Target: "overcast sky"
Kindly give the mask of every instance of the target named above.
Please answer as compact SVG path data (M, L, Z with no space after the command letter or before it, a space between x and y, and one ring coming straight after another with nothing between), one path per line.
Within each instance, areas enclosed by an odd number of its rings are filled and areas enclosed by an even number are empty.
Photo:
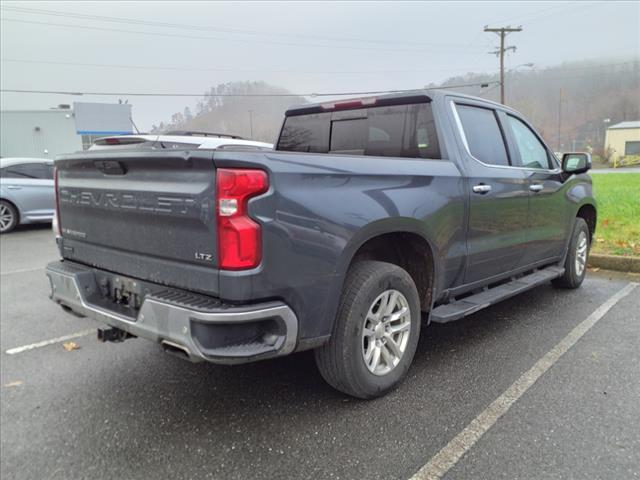
M2 2L1 18L2 89L126 92L200 93L219 83L240 80L263 80L299 93L417 88L465 72L497 72L499 60L489 53L498 45L498 36L483 32L483 26L522 25L523 31L509 35L507 45L517 45L517 52L510 52L506 61L509 69L532 61L538 69L573 60L608 59L613 62L640 56L640 2L381 2L35 2ZM133 105L134 121L144 130L188 106L194 107L197 98L121 97ZM76 101L117 101L118 97L2 93L2 109L39 109Z

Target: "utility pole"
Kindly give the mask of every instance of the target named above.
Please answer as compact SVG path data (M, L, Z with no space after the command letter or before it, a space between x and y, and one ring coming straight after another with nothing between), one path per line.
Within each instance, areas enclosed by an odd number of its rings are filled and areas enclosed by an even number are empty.
M504 83L504 53L509 50L516 51L516 46L511 46L505 47L505 38L508 33L522 31L522 27L509 27L511 26L496 28L491 28L485 25L484 32L490 32L498 34L500 38L500 48L494 52L489 52L498 56L499 56L500 62L500 93L501 103L505 104Z
M558 135L557 146L557 152L561 152L562 148L561 139L561 135L562 113L562 108L563 90L561 87L559 92L558 115L558 130L557 137Z
M250 126L250 138L253 139L253 110L248 110L249 114Z

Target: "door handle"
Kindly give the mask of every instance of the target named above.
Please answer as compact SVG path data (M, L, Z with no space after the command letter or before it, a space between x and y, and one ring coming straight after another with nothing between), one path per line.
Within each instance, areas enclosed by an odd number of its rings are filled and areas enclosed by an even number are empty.
M544 186L541 184L533 184L529 186L530 191L537 192L539 192L543 190Z
M490 192L492 188L490 185L483 184L474 185L472 189L474 193L483 194Z
M18 190L22 188L21 186L15 185L9 185L8 184L7 189L14 190Z

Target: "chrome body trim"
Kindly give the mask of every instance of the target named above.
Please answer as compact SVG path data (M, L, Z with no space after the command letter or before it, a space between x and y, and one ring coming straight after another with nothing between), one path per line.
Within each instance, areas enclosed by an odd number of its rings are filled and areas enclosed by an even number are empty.
M545 169L516 166L508 166L488 164L478 159L471 153L466 135L456 108L456 100L450 100L450 104L457 128L459 134L465 147L466 152L471 158L485 167L505 169L516 169L534 172L542 172L556 174L562 172L561 168L549 169Z

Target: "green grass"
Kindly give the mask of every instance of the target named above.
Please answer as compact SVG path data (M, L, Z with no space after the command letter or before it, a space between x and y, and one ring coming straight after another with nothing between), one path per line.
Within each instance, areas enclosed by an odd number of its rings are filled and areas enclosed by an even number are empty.
M597 203L598 215L596 233L592 251L598 253L633 256L640 256L640 174L634 173L618 174L592 174L595 196Z

